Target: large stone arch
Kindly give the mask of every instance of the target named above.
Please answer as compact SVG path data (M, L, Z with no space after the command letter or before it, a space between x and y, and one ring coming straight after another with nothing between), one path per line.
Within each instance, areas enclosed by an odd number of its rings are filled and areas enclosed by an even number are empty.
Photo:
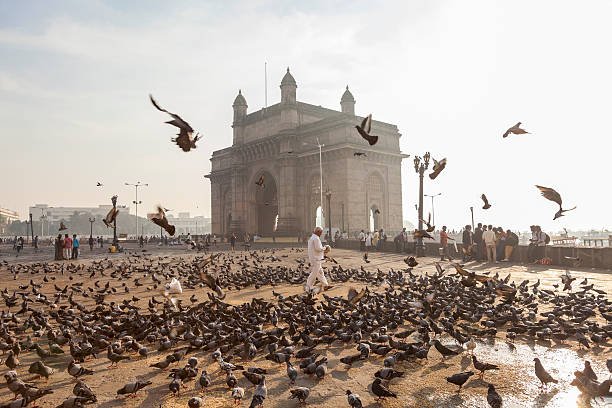
M251 212L253 221L250 225L254 232L262 236L269 236L273 235L276 229L276 223L279 212L279 186L277 180L268 169L261 169L254 172L249 184L249 201L251 204ZM263 177L263 183L261 186L256 184L262 175Z

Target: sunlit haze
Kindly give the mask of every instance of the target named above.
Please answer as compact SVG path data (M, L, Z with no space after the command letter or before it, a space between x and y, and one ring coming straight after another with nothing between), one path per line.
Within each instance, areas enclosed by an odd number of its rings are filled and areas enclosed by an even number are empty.
M123 183L150 183L139 191L143 215L159 203L176 210L210 217L210 158L213 151L232 145L232 102L240 88L252 112L264 107L264 65L267 61L268 105L280 101L279 83L288 65L297 82L297 100L338 110L341 95L348 84L356 100L356 114L398 125L402 152L412 155L402 163L403 218L415 223L418 181L411 159L428 151L437 159L448 158L447 168L435 181L425 180L425 194L443 193L435 201L436 222L457 229L470 222L470 205L475 207L475 220L524 231L534 222L547 230L612 228L612 218L607 213L612 194L606 181L611 173L609 131L612 60L610 52L612 2L606 1L319 1L168 2L164 1L63 1L0 2L0 148L3 171L0 206L18 211L25 220L29 206L40 203L65 207L110 204L110 196L118 194L120 204L130 204L134 190ZM147 101L150 92L168 109L178 113L204 135L196 150L185 153L169 142L176 130L162 122L168 119ZM578 208L553 222L556 205L541 197L534 184L552 187L561 193L565 206ZM520 120L530 134L502 137L503 131ZM493 206L485 213L481 208L480 194L486 193ZM431 202L425 197L426 213Z

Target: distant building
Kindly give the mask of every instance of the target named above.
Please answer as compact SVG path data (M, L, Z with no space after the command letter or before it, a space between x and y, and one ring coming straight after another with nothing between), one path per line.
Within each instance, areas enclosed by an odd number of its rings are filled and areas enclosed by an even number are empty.
M0 220L2 223L9 224L15 221L19 221L19 214L16 212L8 209L2 208L0 206Z
M19 220L19 214L16 212L8 209L2 208L0 206L0 234L5 234L8 226L11 223Z
M91 214L95 217L100 219L104 218L112 207L112 205L99 205L96 207L58 207L50 206L47 204L37 204L34 206L29 207L29 211L32 215L34 220L40 220L43 215L46 217L46 222L58 222L62 220L68 220L74 213L81 214ZM121 213L129 214L130 207L125 206L118 206Z
M180 212L176 218L173 214L165 214L170 224L174 225L176 229L175 235L185 234L198 235L206 234L211 232L211 219L203 216L197 216L191 217L189 212Z

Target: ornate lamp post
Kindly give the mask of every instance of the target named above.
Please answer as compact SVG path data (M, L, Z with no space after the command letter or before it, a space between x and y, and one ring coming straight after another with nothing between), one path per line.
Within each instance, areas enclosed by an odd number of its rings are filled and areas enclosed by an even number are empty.
M113 246L115 246L115 248L118 248L117 230L117 226L116 221L117 217L116 216L114 220L113 231ZM115 195L111 197L111 201L114 209L116 210L117 200L118 197L119 196Z
M423 231L423 221L422 223L423 215L423 180L425 171L428 169L429 165L430 157L430 153L426 152L423 157L415 156L414 161L414 165L415 171L419 176L419 194L418 217L419 217L418 224L418 229ZM416 256L424 256L424 246L422 237L417 237Z
M148 186L148 182L143 184L139 181L135 184L131 183L125 183L126 186L134 186L135 188L135 200L131 201L135 204L136 220L136 238L138 241L138 205L142 203L143 202L138 200L138 187L147 186Z
M332 227L331 218L331 192L329 189L326 191L327 205L328 210L327 217L328 224L329 244L333 243Z
M474 211L473 211L474 209L472 205L470 208L471 214L471 218L472 230L473 232L475 228L474 227Z
M93 218L90 217L89 219L90 225L90 239L92 239L93 224L96 220L95 217Z

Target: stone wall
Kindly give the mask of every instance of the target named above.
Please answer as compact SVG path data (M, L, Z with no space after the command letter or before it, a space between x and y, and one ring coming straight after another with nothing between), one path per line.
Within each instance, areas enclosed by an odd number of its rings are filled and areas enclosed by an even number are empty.
M552 265L560 267L571 267L575 265L575 261L564 257L580 258L579 267L603 269L612 269L612 247L571 247L555 246L547 245L545 251L545 256L552 258ZM523 263L527 263L527 256L528 246L520 245L515 250L511 259L512 262ZM359 242L355 240L341 240L336 243L336 247L344 249L359 249ZM439 257L439 243L435 242L425 243L426 248L425 252L427 256ZM395 252L395 245L393 241L386 241L381 252ZM407 242L408 254L413 254L414 242ZM460 260L460 254L454 253L454 247L451 251L451 255L458 257ZM461 250L461 246L458 243L458 249Z

